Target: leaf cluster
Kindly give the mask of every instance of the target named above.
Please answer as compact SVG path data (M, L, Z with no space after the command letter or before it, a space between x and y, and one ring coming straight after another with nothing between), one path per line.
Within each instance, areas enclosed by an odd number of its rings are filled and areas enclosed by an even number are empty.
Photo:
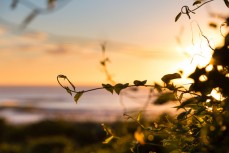
M196 67L195 71L188 76L193 82L188 89L182 86L174 84L173 79L181 79L181 74L177 73L169 74L164 75L161 79L165 85L162 86L156 83L151 85L146 85L146 80L143 81L135 80L131 86L129 83L122 84L121 82L114 85L108 84L102 84L101 88L90 89L85 91L76 91L75 86L71 83L67 77L63 75L59 75L57 79L60 84L69 94L76 93L74 100L77 102L83 93L100 89L104 89L111 93L115 93L119 95L121 91L129 87L137 87L141 86L148 87L158 90L159 95L154 102L155 105L163 105L171 101L176 101L176 106L173 107L178 111L175 117L171 117L167 115L162 116L150 125L145 125L141 122L143 113L141 110L135 118L127 114L123 114L129 119L132 119L144 132L144 136L141 136L141 142L136 142L130 151L137 153L142 152L139 148L145 149L148 143L151 147L152 151L155 146L159 146L165 148L164 152L173 153L198 153L196 152L206 153L210 152L215 153L220 152L224 153L229 152L227 145L229 142L229 120L228 122L229 114L229 33L225 38L225 44L221 47L216 49L210 48L213 50L213 54L210 63L204 67ZM187 6L183 6L178 14L175 18L175 21L178 21L182 14L186 14L190 20L191 14L195 14L195 11L206 4L214 0L201 1L203 0L198 0L193 2L194 9L191 9ZM107 139L105 139L104 143L110 143L115 137L109 128L102 126L107 133ZM71 88L62 85L59 81L60 78L67 80ZM229 7L229 0L224 0L225 5ZM101 64L105 66L107 59L105 59ZM215 91L220 98L218 98L213 94ZM157 137L160 141L153 139ZM201 32L202 35L208 40ZM205 78L204 80L200 78Z
M212 56L211 62L206 66L201 68L197 67L195 71L188 77L193 80L193 81L188 90L184 90L184 88L176 87L172 82L173 79L180 78L178 74L169 74L162 77L162 80L165 84L165 86L169 92L165 92L158 97L155 104L164 104L167 102L175 99L178 103L178 105L174 107L179 111L175 119L169 120L161 120L156 124L161 124L165 127L159 132L153 131L154 135L155 132L163 137L162 142L163 146L170 152L187 152L191 153L200 152L229 152L229 148L224 145L229 143L228 135L229 133L229 123L228 119L229 115L229 87L228 89L229 80L228 76L229 72L229 64L227 59L229 51L226 37L225 40L225 44L220 48L215 49ZM220 98L216 98L212 91L216 91ZM204 81L200 78L204 76Z
M124 84L119 83L113 86L109 84L102 84L103 88L105 88L105 89L113 94L114 91L119 95L121 91L129 86L129 83L126 83Z
M178 153L185 152L192 153L201 152L205 153L212 152L229 152L227 145L229 142L228 133L229 135L229 86L228 88L229 80L229 62L228 57L229 50L227 46L229 45L228 37L225 37L225 44L220 48L215 49L210 63L204 67L197 67L195 71L188 76L193 82L188 89L181 86L176 86L173 82L174 79L180 79L181 75L178 73L163 75L162 80L165 86L161 86L155 83L154 88L158 90L160 94L154 102L157 105L163 105L170 101L177 101L177 105L173 108L177 109L177 114L175 118L169 118L168 116L160 117L160 119L152 125L146 127L141 121L142 112L139 112L136 118L125 114L124 115L136 122L144 131L144 137L150 135L154 137L158 137L162 140L159 142L155 140L150 141L146 139L143 147L140 142L135 144L135 147L132 147L132 151L136 153L141 152L140 150L146 148L148 142L153 146L151 149L156 146L161 146L167 150L163 152ZM220 98L216 98L212 91L216 91ZM135 80L136 86L139 85ZM205 77L204 81L201 77Z
M102 84L102 87L90 89L87 90L77 91L75 85L69 80L67 76L63 75L58 75L57 78L57 80L60 86L65 89L67 93L68 93L72 96L74 93L74 101L77 103L80 98L84 93L89 92L96 90L104 89L108 91L113 94L114 92L119 95L122 90L128 88L128 87L132 87L147 86L146 84L147 80L142 81L136 80L133 83L135 84L131 85L129 83L121 84L123 83L118 83L114 85L108 84ZM67 81L68 85L71 85L69 86L65 86L61 83L61 79L64 79L62 80ZM159 88L158 86L157 88Z

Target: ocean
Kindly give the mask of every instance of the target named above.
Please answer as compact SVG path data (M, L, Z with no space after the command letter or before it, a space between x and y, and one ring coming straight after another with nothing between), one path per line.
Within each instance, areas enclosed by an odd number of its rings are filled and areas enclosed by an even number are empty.
M77 104L74 102L73 97L69 94L61 87L47 86L38 87L28 86L25 87L21 86L12 87L14 86L6 86L4 87L0 87L0 118L4 118L9 122L18 124L19 123L35 122L40 120L49 119L62 119L76 121L89 121L108 122L127 119L122 115L125 113L132 115L136 115L138 112L143 110L152 116L152 117L164 111L168 111L168 107L166 107L151 105L156 96L152 96L149 100L148 98L149 94L149 90L145 88L138 90L124 90L121 95L113 94L104 90L98 90L86 93L80 98ZM95 87L78 87L79 91L93 88Z

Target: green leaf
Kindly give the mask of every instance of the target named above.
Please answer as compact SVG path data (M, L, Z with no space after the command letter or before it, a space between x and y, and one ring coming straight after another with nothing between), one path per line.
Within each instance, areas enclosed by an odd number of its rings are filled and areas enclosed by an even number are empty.
M201 1L195 1L193 4L193 6L196 5L201 4Z
M167 103L167 102L176 100L175 95L174 97L174 93L170 92L166 92L168 93L164 93L159 96L156 100L155 102L154 100L154 104L159 105L161 105Z
M146 84L147 80L142 81L136 80L134 82L135 87L136 86L144 86Z
M192 142L196 139L193 137L188 137L184 136L183 139L184 141L188 142Z
M167 84L172 80L175 79L181 78L181 75L178 73L172 73L174 74L169 74L165 75L160 79Z
M181 120L185 119L187 115L186 116L186 112L184 112L180 113L177 117L177 120Z
M115 138L118 139L118 137L115 137L112 133L111 129L106 126L105 124L101 124L101 126L102 126L104 131L105 131L107 136L110 136L104 140L103 143L103 144L107 144L112 140Z
M217 24L212 22L208 24L210 25L209 26L213 28L217 28Z
M105 89L113 94L114 87L112 85L108 84L102 84L102 87L105 88Z
M133 143L131 147L130 146L130 151L133 153L135 153L134 148L135 150L135 145Z
M182 14L181 12L176 16L175 21L176 23Z
M170 141L172 140L167 139L163 139L161 142L163 143L163 147L170 146L172 142Z
M177 108L178 109L188 107L194 105L192 104L196 105L198 101L197 100L194 96L193 98L191 98L181 103Z
M201 115L205 114L206 114L207 110L206 112L206 107L201 106L199 107L198 108L195 112L194 111L195 115L198 115L203 114Z
M111 129L106 126L105 124L101 124L101 125L103 128L103 129L106 133L106 135L113 135Z
M76 103L76 105L78 101L81 96L83 95L84 91L80 91L82 92L77 92L75 96L74 95L74 100Z
M139 122L140 122L141 116L142 116L142 112L140 111L137 116L137 117L136 121Z
M224 0L225 3L228 8L229 8L229 4L228 0Z
M181 93L178 99L178 101L182 101L182 100L184 93Z
M154 87L160 94L162 92L162 88L159 84L156 83L155 82Z
M192 109L188 109L190 110L180 113L177 117L177 120L181 120L186 119L188 114L190 114L190 113Z
M175 93L177 89L175 85L173 84L167 84L166 87L167 88Z
M111 136L107 138L101 143L106 144L107 144L112 140L114 139L112 138L116 138L112 135Z
M129 85L129 83L123 84L119 83L115 85L114 88L115 92L119 95L121 91L122 90L128 87Z

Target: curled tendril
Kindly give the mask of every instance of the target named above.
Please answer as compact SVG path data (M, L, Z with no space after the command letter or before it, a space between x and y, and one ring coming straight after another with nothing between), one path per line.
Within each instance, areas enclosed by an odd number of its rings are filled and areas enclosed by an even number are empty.
M58 75L57 78L57 80L60 86L65 89L68 88L68 90L72 91L70 92L75 92L75 87L73 83L67 78L67 76L60 74L62 75ZM60 80L59 79L61 78L68 81L68 82L71 86L73 89L74 90L71 90L67 87L61 84Z
M226 37L222 32L222 27L229 24L226 23L228 22L223 22L220 26L220 32L221 36L225 38Z
M57 81L60 86L66 90L68 90L70 92L75 93L79 93L83 91L80 91L76 91L76 89L74 85L67 77L68 76L62 75L58 75L57 77ZM65 80L67 80L67 81L71 86L73 89L73 90L68 87L69 86L64 86L60 81L61 78ZM95 88L87 90L84 91L85 92L89 92L94 90L105 89L102 87L98 88Z
M208 36L205 36L200 26L196 21L193 21L190 23L191 27L192 30L192 23L195 22L199 30L201 36L207 41L209 47L212 51L216 50L211 46L211 44L208 38L206 37ZM193 41L193 29L192 31L192 43Z
M204 5L210 2L215 1L213 0L209 0L199 5L195 8L191 10L189 7L190 6L183 6L181 9L180 13L179 14L179 18L181 14L186 14L190 20L191 18L190 13L195 14L195 11Z
M190 9L188 6L183 6L181 9L181 13L184 14L186 14L187 15L190 20L191 18L190 13L196 14L195 13L195 12L191 10Z

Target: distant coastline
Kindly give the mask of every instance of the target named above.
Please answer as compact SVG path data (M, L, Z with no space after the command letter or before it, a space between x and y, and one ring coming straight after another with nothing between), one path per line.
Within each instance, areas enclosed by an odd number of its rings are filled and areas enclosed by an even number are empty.
M145 100L144 95L146 91L142 91L138 94L142 96L138 99L134 99L126 98L122 97L122 102L121 104L120 97L122 96L115 95L117 94L112 94L104 90L100 90L85 94L76 105L72 96L68 94L65 90L60 87L56 86L4 86L0 86L0 117L4 118L13 123L19 123L32 122L41 120L46 119L62 119L76 121L95 121L104 122L111 121L111 122L124 119L123 113L135 112L132 114L135 115L141 110ZM146 113L153 117L157 116L159 114L164 111L169 111L168 107L165 107L149 105L147 108ZM85 90L91 87L77 87L81 90ZM133 93L137 96L137 93Z

